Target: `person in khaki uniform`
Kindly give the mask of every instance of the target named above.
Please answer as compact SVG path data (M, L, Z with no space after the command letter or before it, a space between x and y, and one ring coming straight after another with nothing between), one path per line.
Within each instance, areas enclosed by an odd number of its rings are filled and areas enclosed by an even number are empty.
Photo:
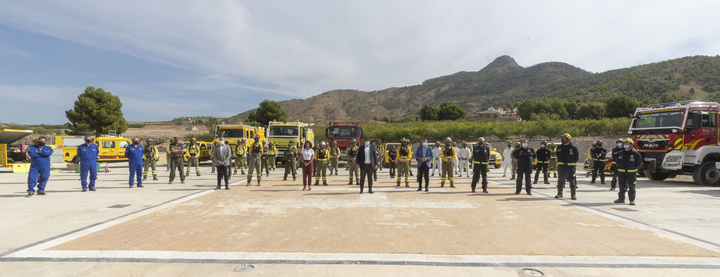
M170 162L171 166L170 165L171 169L169 177L169 184L172 184L175 178L176 169L179 173L180 177L182 183L184 184L185 175L183 157L185 150L177 137L174 137L170 145L168 146L168 150L171 154L171 158Z
M330 166L329 164L330 171L330 175L332 175L334 169L335 175L338 175L338 160L341 153L341 152L335 141L333 141L331 146L329 150L330 154L330 160L329 158Z
M322 176L323 185L326 186L328 185L326 176L327 168L327 163L330 156L329 151L327 148L326 143L322 141L318 150L315 155L316 164L315 175L315 185L319 185L319 182Z
M156 162L159 158L159 156L157 147L152 144L153 142L153 138L148 138L146 141L146 145L144 149L144 162L143 181L147 180L148 173L148 169L151 168L152 170L153 180L158 180L156 166Z
M457 157L456 148L453 146L451 138L447 137L445 143L445 147L443 147L441 152L442 166L441 187L445 187L444 186L447 176L447 180L449 180L451 188L454 188L454 180L453 176L454 170L453 164Z
M548 167L548 174L552 173L554 178L557 178L557 165L558 167L557 158L557 153L556 144L554 143L550 143L550 157Z
M238 168L241 170L241 174L245 174L245 170L247 158L246 157L247 151L247 147L245 144L245 140L241 138L238 142L238 144L235 149L234 155L235 163L234 174L237 174Z
M401 145L398 149L398 153L397 158L398 161L397 166L397 173L398 171L397 180L397 186L400 186L401 182L401 178L404 174L405 178L405 183L406 187L409 187L409 183L410 163L413 156L412 153L412 149L409 145L407 138L401 138Z
M260 186L261 184L261 179L262 175L261 170L261 158L263 151L263 145L261 144L259 135L256 135L253 143L249 148L249 154L248 152L249 160L249 168L248 173L247 182L246 186L250 186L252 179L253 175L253 171L255 171L257 176L257 185Z
M195 138L192 138L190 143L187 147L186 152L188 163L187 161L186 176L189 176L191 168L195 166L197 176L201 176L200 171L199 164L199 160L200 150Z
M353 185L353 176L355 176L355 184L359 186L359 169L356 162L356 157L358 149L357 145L357 140L352 138L351 144L346 150L347 157L348 163L349 177L349 181L348 185Z
M383 169L383 162L385 158L385 152L386 150L382 143L382 139L378 139L376 143L376 149L378 153L378 162L379 160L378 167L379 171L382 171ZM375 174L375 178L377 175L378 174Z
M263 148L261 158L261 162L262 166L261 171L261 173L264 169L266 173L266 177L269 177L269 167L270 169L269 162L269 149L268 145L264 144L263 143Z
M284 153L285 163L285 169L283 181L286 181L289 174L292 173L293 181L297 180L296 179L296 172L295 167L296 163L296 159L298 155L298 152L294 145L294 140L290 140L287 149Z
M268 146L268 155L269 169L274 171L276 168L276 163L277 149L273 143L271 141Z

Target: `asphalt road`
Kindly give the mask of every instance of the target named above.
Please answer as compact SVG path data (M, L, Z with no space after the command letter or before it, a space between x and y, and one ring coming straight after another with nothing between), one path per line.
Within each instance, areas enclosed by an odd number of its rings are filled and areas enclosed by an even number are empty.
M340 170L340 176L329 176L330 186L313 186L313 191L302 191L300 180L282 182L281 168L264 178L261 186L245 187L245 176L234 176L230 190L214 191L215 176L207 165L202 166L202 176L189 175L185 184L168 184L164 166L159 171L160 181L147 181L144 188L127 188L127 166L110 164L110 173L100 173L96 192L81 192L77 173L56 171L52 173L47 189L48 195L25 198L26 174L0 173L0 266L3 276L236 276L318 275L437 276L479 275L490 276L531 276L539 272L547 276L718 276L720 272L720 212L720 188L694 185L688 176L660 182L639 178L636 206L613 204L618 192L609 191L609 185L591 184L581 173L577 201L553 198L556 192L554 185L534 184L533 195L514 195L514 181L502 176L501 169L493 169L490 174L489 194L470 193L470 177L455 177L456 188L439 188L439 176L431 177L430 193L415 191L415 177L411 177L411 188L399 187L381 170L373 194L359 194L358 186L347 186L347 171Z

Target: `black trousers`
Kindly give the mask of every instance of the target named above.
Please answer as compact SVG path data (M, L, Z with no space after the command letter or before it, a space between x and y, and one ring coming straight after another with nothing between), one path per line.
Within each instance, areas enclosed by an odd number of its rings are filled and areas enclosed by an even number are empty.
M611 187L613 189L615 189L617 184L618 176L618 174L617 165L613 164L611 167L612 174Z
M539 174L542 173L544 178L544 183L548 183L548 171L547 173L548 167L548 161L537 161L537 166L535 175L534 182L537 183L539 178Z
M630 202L634 202L636 195L636 182L637 178L636 176L636 172L619 172L618 176L619 184L620 189L618 193L618 199L624 201L625 199L625 192L627 191Z
M425 189L428 190L429 186L429 173L430 169L425 162L421 162L421 164L418 168L418 173L417 178L419 185L419 189L422 189L422 181L424 177L425 183Z
M473 176L471 184L471 189L475 189L477 184L480 179L481 176L482 178L482 189L485 190L487 189L487 183L488 185L487 179L488 165L486 164L474 164L473 169Z
M562 196L566 180L569 182L572 196L575 196L576 192L576 180L575 176L576 172L576 167L573 165L568 166L566 165L559 165L558 168L558 195Z
M592 176L591 182L595 182L595 181L598 174L599 172L600 176L601 183L604 183L605 181L604 167L605 167L604 161L605 160L601 161L596 160L593 165Z
M360 185L361 193L364 189L364 184L366 176L367 176L368 182L368 191L372 191L374 169L371 164L361 164L360 169Z
M516 189L516 193L518 193L522 191L523 181L524 178L526 192L530 193L531 191L531 168L529 167L527 168L518 168L517 170Z
M226 188L228 188L229 181L228 176L229 167L225 165L216 165L217 177L217 186L218 188L221 186L221 182L224 178Z

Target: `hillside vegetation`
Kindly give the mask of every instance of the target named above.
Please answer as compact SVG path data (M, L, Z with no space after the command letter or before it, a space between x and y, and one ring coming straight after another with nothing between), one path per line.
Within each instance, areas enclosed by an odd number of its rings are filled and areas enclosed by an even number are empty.
M501 56L481 70L474 72L460 72L427 80L418 85L374 91L342 90L329 91L303 100L297 99L281 102L283 109L287 111L289 119L310 122L321 122L346 120L361 121L384 117L393 118L417 115L419 108L426 104L436 106L444 102L457 103L465 109L469 117L490 107L515 106L522 101L530 99L561 99L570 102L603 104L610 97L624 95L637 100L646 99L659 99L661 95L668 94L677 99L690 99L716 101L720 100L720 57L693 56L599 73L592 73L562 62L548 62L526 67L519 66L510 56ZM228 122L245 121L250 110L227 119Z

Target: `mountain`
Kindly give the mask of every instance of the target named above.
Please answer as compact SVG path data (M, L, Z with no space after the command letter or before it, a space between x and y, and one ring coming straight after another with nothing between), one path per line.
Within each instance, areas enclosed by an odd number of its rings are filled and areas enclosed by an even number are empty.
M303 100L297 99L280 102L289 119L310 122L357 120L367 120L384 117L399 117L415 114L425 104L437 106L444 101L460 104L470 116L488 108L508 105L532 98L560 98L582 102L602 103L608 97L622 94L634 97L656 98L665 93L687 99L718 101L720 97L720 56L695 56L597 73L592 73L563 62L548 62L526 67L519 66L511 56L501 56L477 72L460 72L427 80L421 84L399 88L389 88L378 91L340 90L329 91ZM229 118L229 122L245 120L250 110Z

